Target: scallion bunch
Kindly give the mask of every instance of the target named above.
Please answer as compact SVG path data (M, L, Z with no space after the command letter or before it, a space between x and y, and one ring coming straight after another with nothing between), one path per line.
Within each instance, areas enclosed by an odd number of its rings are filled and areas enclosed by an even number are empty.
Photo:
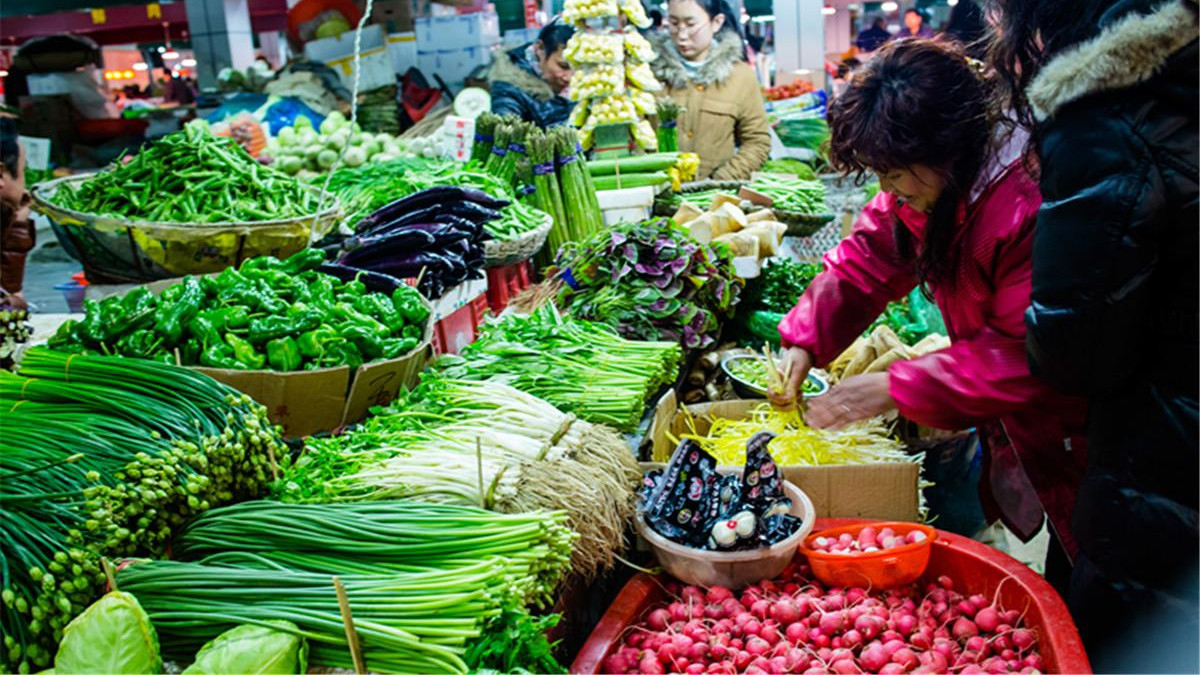
M46 667L51 661L63 627L92 601L104 580L99 563L100 556L159 555L173 532L186 518L225 502L257 496L266 486L272 456L283 457L284 445L263 408L244 395L195 371L142 360L65 354L35 347L25 353L17 375L0 371L0 550L3 555L0 625L5 640L0 665L7 671Z

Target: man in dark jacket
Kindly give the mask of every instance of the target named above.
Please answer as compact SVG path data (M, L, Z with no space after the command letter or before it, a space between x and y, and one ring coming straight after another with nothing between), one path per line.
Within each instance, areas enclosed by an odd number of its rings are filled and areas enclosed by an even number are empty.
M1197 562L1200 552L1197 523L1200 452L1197 405L1200 364L1198 267L1198 99L1198 28L1195 4L1176 0L1110 0L1090 37L1060 51L1039 70L1025 93L1038 124L1042 206L1035 235L1032 304L1027 313L1027 343L1032 372L1063 391L1089 396L1089 468L1079 491L1072 527L1081 551L1074 568L1069 602L1099 672L1197 672ZM1064 1L1060 11L1073 12L1076 5ZM1041 39L1049 42L1057 37L1043 29Z
M573 33L573 28L555 22L544 27L535 42L507 52L498 52L487 73L492 99L491 112L500 115L511 114L544 128L564 124L575 105L564 94L570 83L572 71L564 56L564 48Z

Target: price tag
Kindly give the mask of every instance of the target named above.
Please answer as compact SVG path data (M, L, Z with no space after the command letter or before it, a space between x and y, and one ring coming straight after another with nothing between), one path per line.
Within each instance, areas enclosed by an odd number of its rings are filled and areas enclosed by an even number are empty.
M101 8L90 9L91 18L94 25L101 25L107 23L107 18L105 9Z

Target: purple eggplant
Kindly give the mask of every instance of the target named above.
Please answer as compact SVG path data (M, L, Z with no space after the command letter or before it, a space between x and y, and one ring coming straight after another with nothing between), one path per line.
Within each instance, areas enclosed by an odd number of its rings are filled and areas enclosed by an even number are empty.
M478 224L499 218L500 214L497 211L480 206L472 202L464 201L460 202L436 204L419 210L406 212L389 220L377 222L375 225L364 230L360 230L360 234L374 234L382 230L391 229L412 223L429 222L441 214L447 214L463 218Z

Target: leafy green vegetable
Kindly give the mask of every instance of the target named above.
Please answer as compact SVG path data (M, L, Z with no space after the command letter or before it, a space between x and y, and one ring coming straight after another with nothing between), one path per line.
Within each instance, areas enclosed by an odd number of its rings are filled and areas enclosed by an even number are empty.
M823 269L823 265L819 263L798 262L785 257L776 257L763 267L759 276L747 282L742 308L747 311L757 310L781 313L789 312L813 280Z
M579 243L570 243L560 251L556 265L558 273L569 282L562 292L562 300L573 316L612 325L623 337L642 340L677 340L686 348L705 348L715 341L722 319L731 316L743 283L735 274L727 248L719 243L711 246L698 243L683 229L666 218L637 223L618 224Z
M116 675L140 675L162 672L162 666L155 629L146 613L132 594L114 591L107 594L90 606L63 629L63 636L55 662L55 672L63 675L101 673Z
M817 176L812 167L808 164L800 160L792 158L770 159L761 167L760 171L767 173L783 173L795 175L798 178L806 180L816 180Z
M483 636L469 647L464 659L473 671L488 669L503 673L512 673L522 671L537 673L563 673L567 672L553 656L553 650L558 643L549 643L544 635L559 623L562 615L552 614L540 617L534 617L527 613L505 609L499 618L494 620L493 625Z
M306 673L309 647L306 639L298 634L299 628L293 623L283 620L269 620L265 622L280 628L275 629L264 626L248 624L235 627L221 634L203 646L197 654L194 662L181 672L185 675L225 675L234 673L248 675L289 675Z

